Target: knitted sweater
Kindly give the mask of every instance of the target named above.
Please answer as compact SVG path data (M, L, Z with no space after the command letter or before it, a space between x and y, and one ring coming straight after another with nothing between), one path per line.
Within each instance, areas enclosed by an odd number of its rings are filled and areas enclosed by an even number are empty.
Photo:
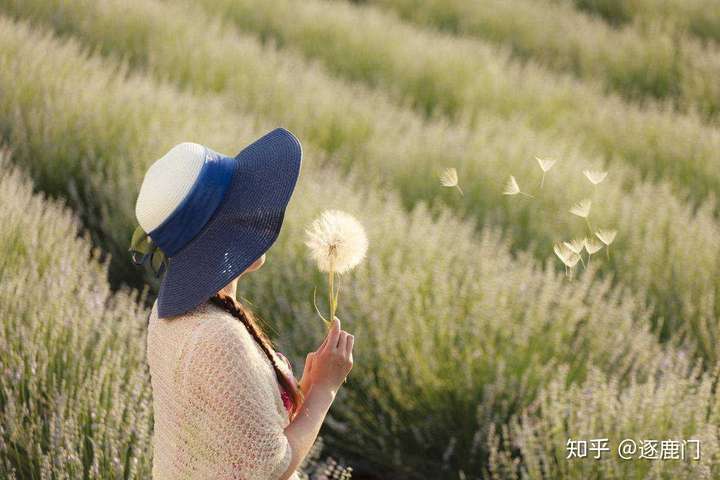
M292 450L283 430L290 422L273 367L268 358L241 321L228 312L208 301L180 316L158 319L157 301L150 312L147 340L147 356L152 383L154 418L153 447L153 479L158 480L210 479L265 480L279 479L291 462ZM279 368L292 375L286 362L278 361ZM296 472L289 478L296 480L300 478Z

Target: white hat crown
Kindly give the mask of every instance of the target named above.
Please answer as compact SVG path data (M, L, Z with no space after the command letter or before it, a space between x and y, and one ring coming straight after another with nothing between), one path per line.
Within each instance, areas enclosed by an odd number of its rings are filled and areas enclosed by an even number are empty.
M199 175L206 158L206 148L202 145L190 142L184 142L176 145L150 166L145 175L136 202L135 213L139 224L145 232L150 232L162 224L164 220L168 218L191 190Z

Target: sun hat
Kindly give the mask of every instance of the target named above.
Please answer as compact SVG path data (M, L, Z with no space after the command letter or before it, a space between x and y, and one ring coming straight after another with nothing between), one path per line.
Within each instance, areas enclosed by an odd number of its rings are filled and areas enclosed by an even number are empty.
M159 317L171 317L187 312L208 299L244 271L273 245L280 232L286 208L299 176L303 150L298 139L285 128L275 128L244 148L234 157L226 156L200 144L188 142L178 144L150 166L145 175L138 195L135 211L139 225L134 231L129 250L136 265L150 263L157 277L164 273L157 300Z

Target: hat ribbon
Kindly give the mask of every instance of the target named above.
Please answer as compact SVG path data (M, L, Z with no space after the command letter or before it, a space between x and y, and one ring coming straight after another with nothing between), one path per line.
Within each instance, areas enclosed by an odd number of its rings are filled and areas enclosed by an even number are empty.
M138 226L133 233L130 246L128 250L131 252L132 260L135 265L143 265L149 263L157 279L167 269L168 259L164 252L142 228L141 226Z

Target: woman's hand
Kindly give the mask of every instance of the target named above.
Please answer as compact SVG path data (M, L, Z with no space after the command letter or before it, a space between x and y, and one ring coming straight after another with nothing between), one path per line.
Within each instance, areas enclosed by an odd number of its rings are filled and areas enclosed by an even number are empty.
M313 384L319 379L323 382L333 386L333 390L337 390L337 386L332 385L333 369L329 369L325 366L321 368L318 367L318 362L329 361L338 365L343 376L340 380L340 384L347 375L352 367L353 360L352 355L352 350L354 343L354 336L340 329L340 321L336 316L327 335L317 350L307 354L303 373L299 385L305 395ZM329 341L336 346L334 356L327 345ZM342 350L340 347L342 341Z
M308 386L320 385L335 392L342 384L352 368L353 364L352 350L354 345L354 336L340 328L340 320L335 316L330 330L318 350L308 355L312 360L310 369L308 373L309 382Z

